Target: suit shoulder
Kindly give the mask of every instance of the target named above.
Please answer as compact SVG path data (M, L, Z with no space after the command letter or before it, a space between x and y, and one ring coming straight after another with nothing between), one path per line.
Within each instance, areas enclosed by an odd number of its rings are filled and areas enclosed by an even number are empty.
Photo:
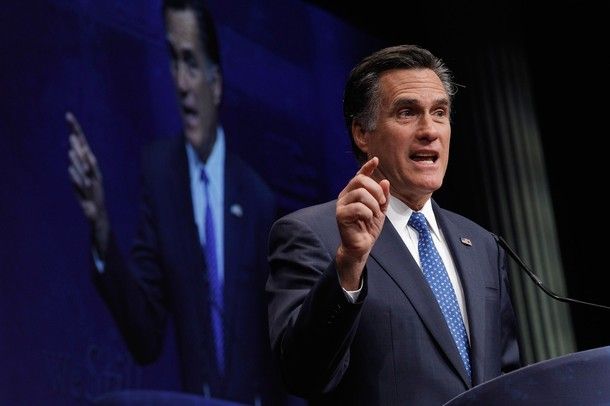
M469 226L476 227L483 229L483 228L472 220L462 215L452 211L442 208L438 208L438 211L443 215L447 217L453 221L457 223L464 224L468 224Z
M462 230L469 233L471 235L477 235L484 236L492 241L493 241L492 233L488 230L483 227L470 219L459 214L439 207L437 212L456 225Z
M144 170L149 169L152 167L163 167L167 168L173 158L178 154L182 153L186 154L184 145L184 141L182 137L167 137L154 140L148 144L142 149L141 156L142 166Z
M225 176L231 181L239 184L241 190L253 190L259 195L273 196L273 192L269 186L259 173L254 170L250 165L237 155L229 151L227 151L225 164L226 172Z
M284 216L277 221L276 224L285 223L300 224L310 229L317 234L326 234L335 230L338 235L338 230L336 222L336 199L328 202L300 209Z
M307 235L314 238L322 243L329 252L333 252L337 247L340 241L340 237L336 220L336 200L304 208L291 213L284 216L275 222L272 228L271 235L271 241L284 238L291 240L298 236Z

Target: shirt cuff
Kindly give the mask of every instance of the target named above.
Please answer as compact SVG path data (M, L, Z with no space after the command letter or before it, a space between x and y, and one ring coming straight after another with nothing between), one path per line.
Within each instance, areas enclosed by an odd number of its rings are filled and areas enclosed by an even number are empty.
M103 274L105 269L105 261L102 260L99 255L98 251L94 248L92 248L92 254L95 266L96 269L99 274Z
M349 291L343 288L342 288L346 297L346 298L351 304L356 303L357 300L362 290L363 286L363 280L361 280L361 283L359 289L354 291Z

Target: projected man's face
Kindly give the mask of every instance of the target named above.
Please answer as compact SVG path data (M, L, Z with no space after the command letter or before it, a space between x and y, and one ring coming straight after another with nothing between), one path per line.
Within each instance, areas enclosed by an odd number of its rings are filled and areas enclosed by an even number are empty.
M204 52L199 33L199 28L194 10L176 10L168 9L165 14L167 38L171 61L171 70L176 88L185 135L187 139L197 151L202 159L206 160L215 141L218 110L221 96L221 77L218 67L210 62Z

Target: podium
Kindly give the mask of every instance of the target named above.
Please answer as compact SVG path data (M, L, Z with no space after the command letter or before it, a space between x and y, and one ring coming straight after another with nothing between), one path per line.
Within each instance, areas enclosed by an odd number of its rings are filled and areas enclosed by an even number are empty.
M593 405L610 405L610 346L574 353L533 364L501 376L477 386L448 401L444 406L485 405L503 406L508 405L550 405L554 406Z
M93 404L97 406L246 406L243 404L221 399L209 398L194 394L178 392L155 390L123 390L106 393L93 400Z

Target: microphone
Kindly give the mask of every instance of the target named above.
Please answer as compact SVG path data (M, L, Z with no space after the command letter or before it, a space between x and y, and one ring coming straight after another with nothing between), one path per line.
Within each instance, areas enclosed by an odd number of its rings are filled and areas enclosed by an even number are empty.
M546 287L539 278L524 262L514 251L503 238L492 233L493 236L499 245L506 250L513 260L515 260L519 265L542 291L549 296L556 300L567 303L571 303L585 305L594 307L606 310L610 310L610 306L607 306L578 300L567 297L560 296L555 293Z

